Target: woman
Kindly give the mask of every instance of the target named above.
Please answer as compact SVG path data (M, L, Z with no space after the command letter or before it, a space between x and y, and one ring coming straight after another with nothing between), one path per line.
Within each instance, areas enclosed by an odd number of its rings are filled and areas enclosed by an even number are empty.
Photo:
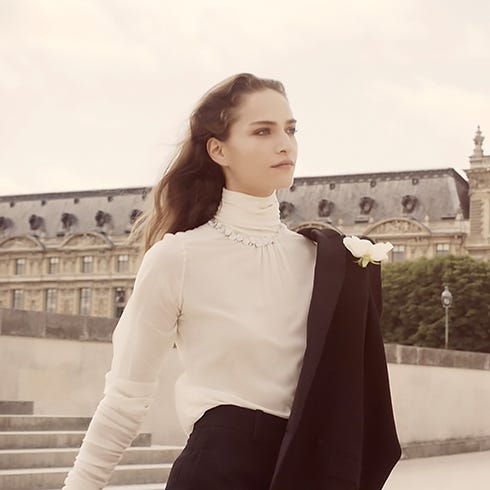
M185 370L175 385L177 412L188 441L169 474L166 490L265 490L270 487L298 384L306 348L308 314L313 291L317 250L315 241L288 229L281 221L275 190L291 187L297 154L296 125L282 83L241 73L214 87L203 97L190 117L190 130L170 168L152 191L153 207L141 219L134 233L144 233L146 252L136 278L133 293L113 334L113 362L106 378L105 395L95 413L74 466L65 482L65 489L89 490L103 488L124 451L134 438L153 398L163 357L175 342ZM350 482L337 481L331 488L354 488ZM314 482L306 490L326 488Z

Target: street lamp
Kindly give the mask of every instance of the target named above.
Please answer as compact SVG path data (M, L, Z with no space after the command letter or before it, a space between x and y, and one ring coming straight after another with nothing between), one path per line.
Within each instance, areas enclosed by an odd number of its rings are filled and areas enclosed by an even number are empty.
M448 349L448 344L449 326L448 311L452 304L453 300L452 294L449 290L447 284L443 287L445 288L441 295L441 299L442 305L445 310L445 349Z

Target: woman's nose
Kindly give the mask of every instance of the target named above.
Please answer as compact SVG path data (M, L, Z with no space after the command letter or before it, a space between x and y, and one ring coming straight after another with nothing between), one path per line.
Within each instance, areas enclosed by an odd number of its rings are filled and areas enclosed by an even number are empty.
M291 147L291 143L290 136L288 133L284 132L280 132L278 138L276 149L278 153L286 152L290 151Z

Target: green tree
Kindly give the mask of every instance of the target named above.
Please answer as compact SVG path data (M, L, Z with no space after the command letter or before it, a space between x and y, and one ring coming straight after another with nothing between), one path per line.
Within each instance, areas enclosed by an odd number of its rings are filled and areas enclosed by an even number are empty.
M449 349L490 352L490 263L473 259L467 256L456 256L448 255L429 259L423 258L411 261L383 265L382 273L383 281L383 314L381 320L381 327L385 342L441 348L444 347L445 331L444 309L442 308L440 296L446 283L453 296L453 303L449 311Z

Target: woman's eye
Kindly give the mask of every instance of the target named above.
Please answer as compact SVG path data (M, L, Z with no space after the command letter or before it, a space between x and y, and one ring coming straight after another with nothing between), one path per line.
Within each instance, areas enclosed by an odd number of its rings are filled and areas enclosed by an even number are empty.
M267 135L271 134L271 129L269 128L263 128L258 130L253 134L260 135ZM298 130L294 127L289 127L291 128L287 128L286 131L289 135L294 135L297 131Z

